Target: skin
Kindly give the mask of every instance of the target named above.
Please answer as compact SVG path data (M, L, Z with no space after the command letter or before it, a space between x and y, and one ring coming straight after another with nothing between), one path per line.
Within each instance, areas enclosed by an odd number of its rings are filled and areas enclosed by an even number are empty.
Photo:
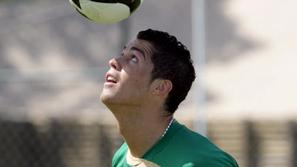
M152 81L151 74L154 66L151 59L154 49L150 43L144 40L135 39L127 45L124 48L120 56L112 59L109 62L110 68L106 75L106 80L101 95L101 100L111 111L117 119L120 133L123 136L129 147L131 154L136 157L142 157L160 138L173 116L164 110L164 103L172 87L171 81L163 79L156 79ZM113 77L113 80L108 80Z

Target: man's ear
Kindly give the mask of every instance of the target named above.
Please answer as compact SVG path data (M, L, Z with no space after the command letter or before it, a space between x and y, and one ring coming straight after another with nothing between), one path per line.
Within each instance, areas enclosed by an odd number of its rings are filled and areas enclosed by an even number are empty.
M171 81L169 80L161 79L157 79L153 81L152 86L152 94L161 96L165 96L169 94L169 93L172 89L173 86Z

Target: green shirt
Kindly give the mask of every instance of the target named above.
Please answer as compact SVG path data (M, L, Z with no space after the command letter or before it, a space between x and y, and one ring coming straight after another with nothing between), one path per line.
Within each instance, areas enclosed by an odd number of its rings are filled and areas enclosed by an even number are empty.
M158 165L162 167L238 167L236 161L228 154L223 151L206 138L199 134L192 131L183 125L180 124L176 121L174 121L165 136L162 138L146 152L142 158L143 159ZM115 154L113 158L112 165L114 167L133 167L128 164L126 157L129 152L129 148L125 142Z

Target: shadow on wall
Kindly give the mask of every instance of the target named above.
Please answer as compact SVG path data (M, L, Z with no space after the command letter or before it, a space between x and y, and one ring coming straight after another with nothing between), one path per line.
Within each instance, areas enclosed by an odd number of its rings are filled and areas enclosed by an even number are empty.
M216 61L225 62L229 62L240 57L244 53L261 47L261 42L250 39L246 36L242 36L241 34L238 34L238 27L236 21L226 16L226 11L225 6L228 0L219 0L221 1L213 0L206 0L206 31L207 50L206 48L207 60L209 62Z
M257 49L263 46L263 43L260 41L256 41L248 37L238 33L238 25L236 21L226 15L226 8L225 10L226 3L230 2L227 0L205 0L206 10L205 8L206 14L206 55L207 55L206 59L207 63L217 62L224 63L229 63L233 61L237 60L247 52ZM208 89L206 92L206 102L211 103L216 101L220 99L216 94L216 93Z
M80 65L81 66L92 66L105 65L108 59L106 53L108 49L113 50L112 46L117 45L117 27L113 26L103 25L99 26L90 22L76 13L68 3L68 1L63 1L55 0L39 2L39 1L26 0L15 2L5 1L1 2L0 24L0 33L1 37L0 42L0 55L1 53L0 62L1 68L21 68L17 65L12 63L14 61L12 57L8 55L13 48L23 52L22 56L24 60L29 61L34 65L37 66L47 60L50 61L53 54L58 54L62 57L69 61L63 64L69 68L74 68L71 63ZM107 49L105 46L111 47Z

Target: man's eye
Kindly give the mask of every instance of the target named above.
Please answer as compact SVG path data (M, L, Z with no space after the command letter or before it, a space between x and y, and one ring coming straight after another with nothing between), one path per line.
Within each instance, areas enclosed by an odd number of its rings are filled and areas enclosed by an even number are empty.
M138 61L137 57L133 55L131 58L131 61L135 63L139 62Z

